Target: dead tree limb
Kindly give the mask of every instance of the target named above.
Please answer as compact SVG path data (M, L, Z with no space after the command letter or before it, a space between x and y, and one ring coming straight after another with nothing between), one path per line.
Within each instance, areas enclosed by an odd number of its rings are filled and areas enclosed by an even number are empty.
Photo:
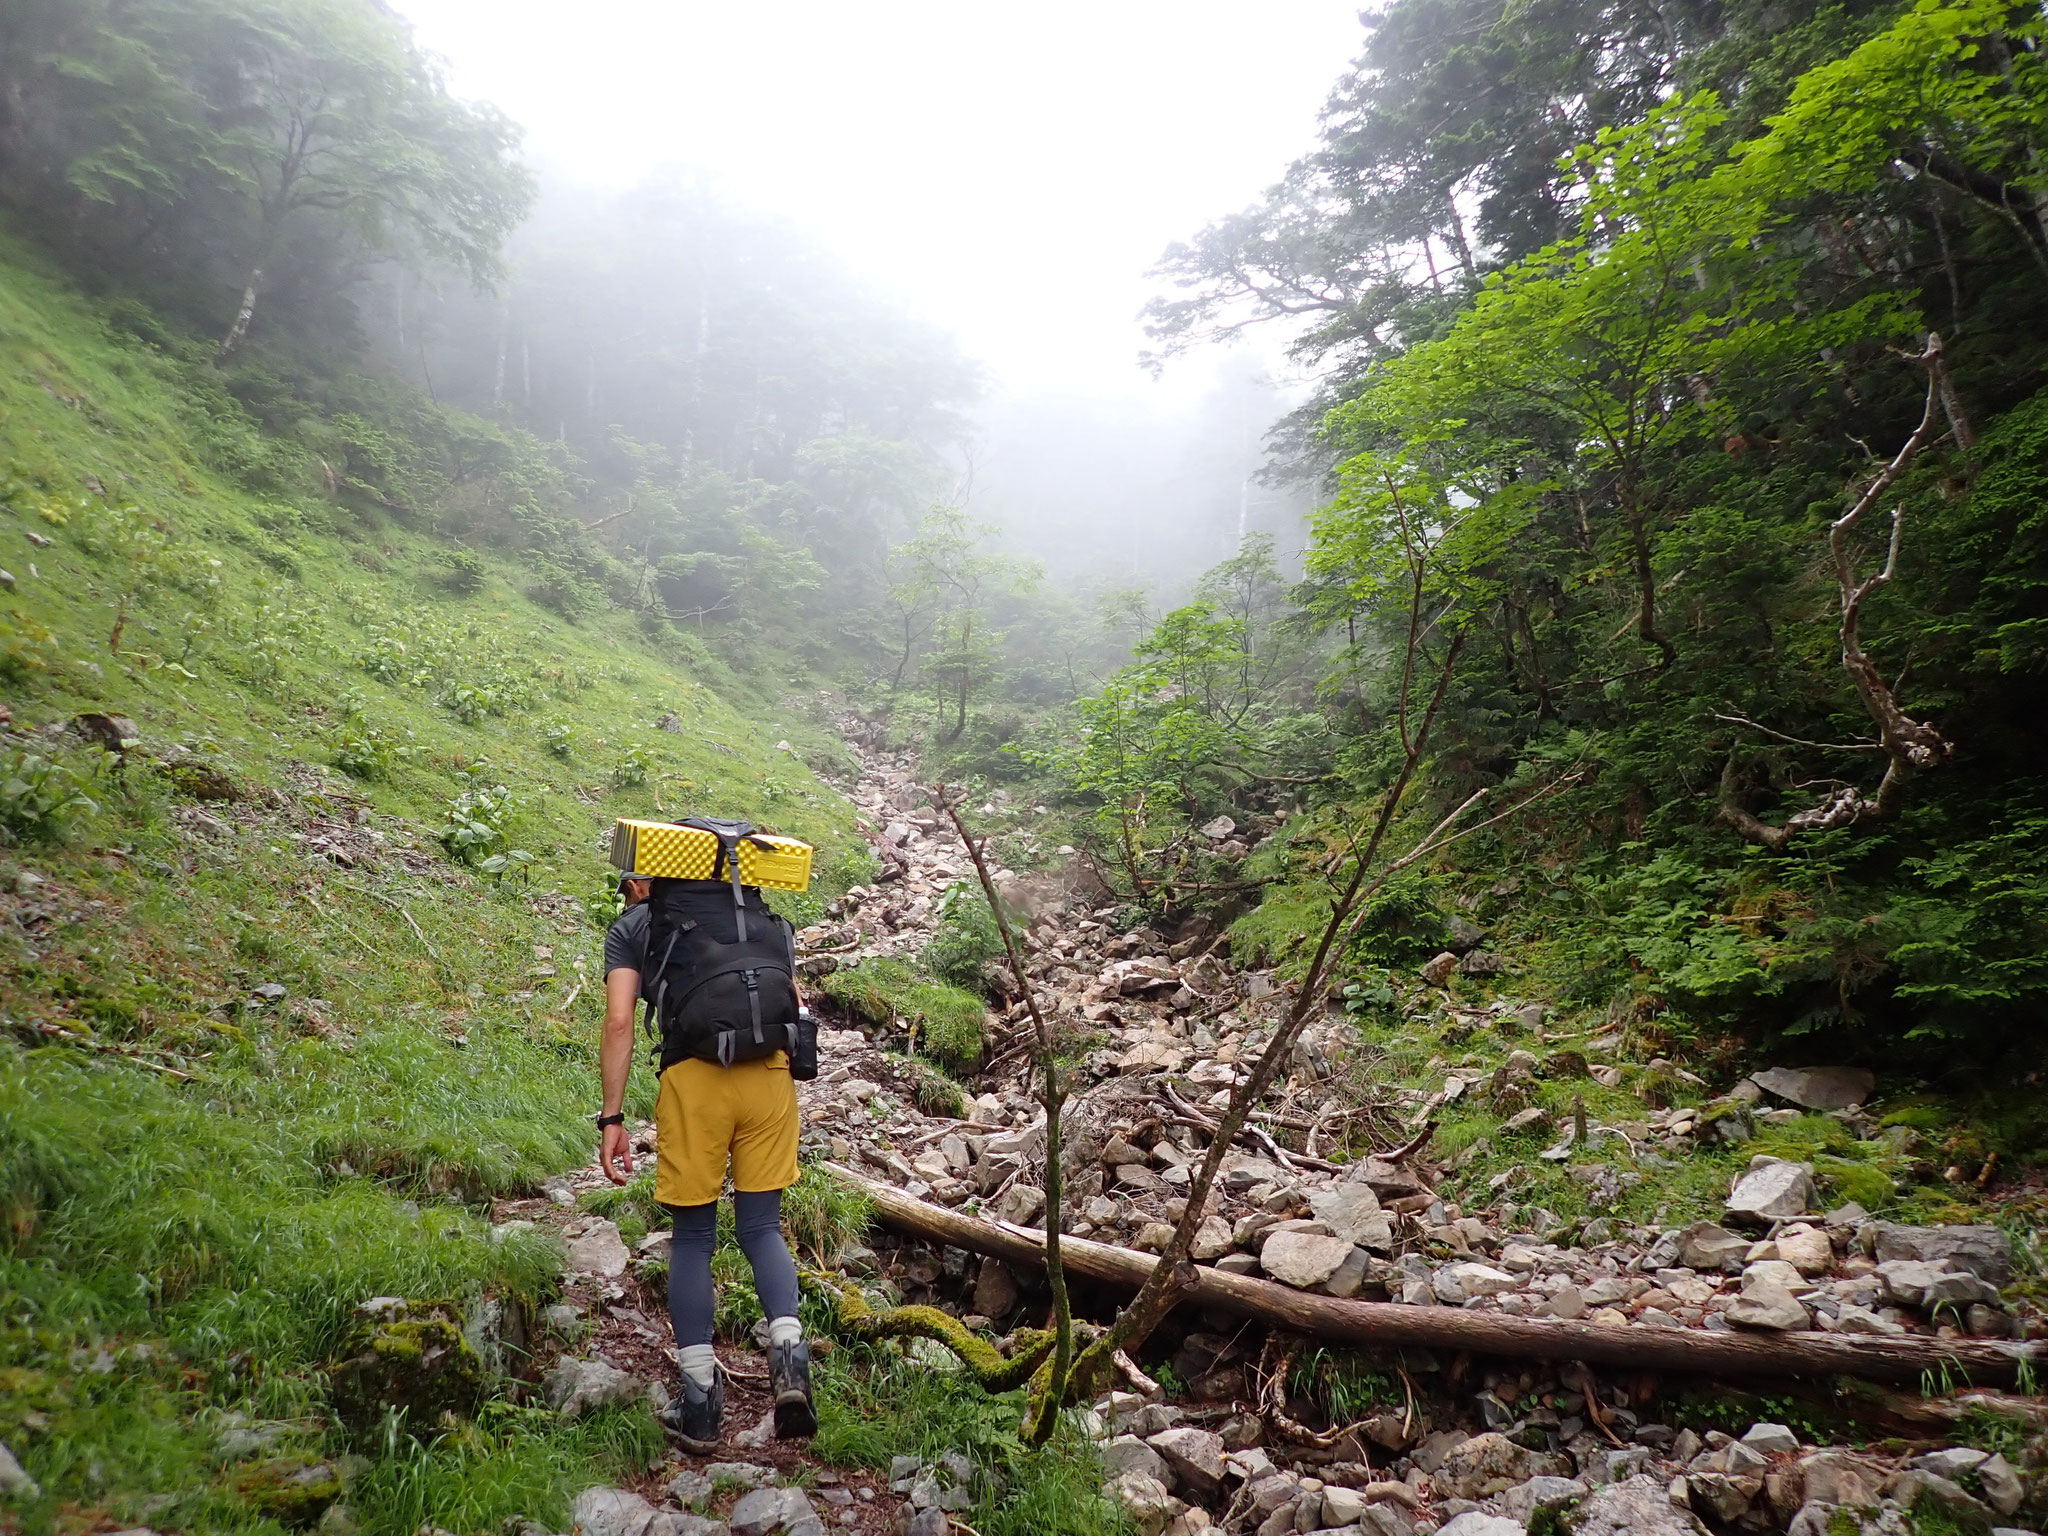
M1903 537L1904 506L1892 506L1886 556L1880 570L1858 580L1850 541L1859 524L1925 448L1936 439L1936 425L1946 413L1958 440L1967 443L1968 427L1949 376L1940 334L1930 331L1924 349L1912 360L1926 371L1928 379L1922 418L1908 439L1841 517L1830 525L1828 540L1840 591L1840 636L1842 664L1876 727L1888 765L1875 794L1866 796L1856 785L1839 785L1815 807L1791 815L1781 827L1764 822L1741 803L1733 754L1725 765L1720 785L1720 818L1749 841L1777 851L1805 833L1888 819L1899 810L1910 778L1952 756L1953 744L1933 725L1912 719L1901 709L1893 688L1864 649L1859 632L1864 601L1895 579ZM1767 727L1758 728L1790 741Z
M1180 1295L1192 1304L1215 1307L1329 1342L1388 1347L1426 1347L1502 1357L1561 1360L1732 1377L1791 1377L1839 1375L1881 1382L1919 1384L1924 1372L1948 1371L1978 1387L2015 1382L2024 1364L2037 1372L2048 1368L2048 1345L1925 1337L1875 1338L1821 1333L1757 1334L1523 1318L1466 1309L1348 1300L1297 1290L1266 1280L1188 1264ZM838 1164L826 1165L873 1200L876 1219L898 1232L1017 1263L1042 1264L1042 1232L983 1219L923 1202ZM1159 1261L1150 1255L1068 1236L1061 1251L1068 1271L1099 1282L1136 1289L1154 1274Z

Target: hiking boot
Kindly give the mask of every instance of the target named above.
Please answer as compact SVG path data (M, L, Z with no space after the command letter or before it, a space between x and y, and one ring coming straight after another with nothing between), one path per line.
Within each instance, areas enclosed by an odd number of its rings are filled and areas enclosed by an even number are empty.
M715 1450L719 1439L724 1397L723 1381L716 1378L710 1388L702 1387L686 1374L682 1378L680 1395L657 1415L666 1432L686 1449L699 1454L707 1454Z
M807 1438L816 1433L817 1419L812 1390L809 1346L806 1341L791 1344L771 1345L768 1352L769 1383L774 1402L775 1434L781 1438Z

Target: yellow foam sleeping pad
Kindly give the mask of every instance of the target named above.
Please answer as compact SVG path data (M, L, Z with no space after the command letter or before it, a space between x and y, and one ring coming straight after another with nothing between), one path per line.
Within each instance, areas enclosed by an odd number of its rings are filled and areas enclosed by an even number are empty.
M641 877L707 880L730 877L719 868L719 838L708 830L669 823L621 819L616 825L610 863L623 873ZM802 891L810 884L813 847L795 838L755 832L738 839L736 854L740 882L746 886Z

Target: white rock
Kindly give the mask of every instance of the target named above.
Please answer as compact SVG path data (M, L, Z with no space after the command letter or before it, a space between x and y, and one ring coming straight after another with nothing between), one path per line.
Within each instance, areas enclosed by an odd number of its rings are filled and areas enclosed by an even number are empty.
M9 1447L0 1443L0 1496L31 1499L40 1497L40 1488L33 1478L27 1473Z
M1476 1262L1452 1264L1439 1273L1439 1278L1448 1280L1462 1297L1488 1296L1518 1289L1521 1282L1517 1277L1502 1270Z
M1275 1232L1265 1243L1260 1252L1260 1265L1267 1275L1279 1282L1301 1290L1321 1286L1332 1277L1349 1256L1353 1245L1345 1239L1305 1232Z
M1800 1447L1798 1437L1786 1426L1770 1423L1760 1422L1752 1425L1741 1438L1743 1444L1756 1451L1769 1455L1796 1453Z
M570 1240L567 1245L570 1268L575 1272L610 1279L624 1275L631 1257L615 1223L598 1217L592 1220L580 1235Z
M1225 1475L1224 1445L1220 1435L1191 1426L1176 1426L1151 1435L1145 1443L1164 1458L1179 1484L1199 1494L1213 1494L1222 1488Z
M1139 1536L1158 1536L1176 1513L1176 1502L1162 1483L1142 1473L1128 1472L1106 1482L1101 1486L1104 1497L1121 1508Z
M572 1508L571 1529L575 1536L668 1536L669 1518L639 1495L609 1487L593 1487L577 1495Z
M649 1383L602 1361L564 1357L544 1377L543 1390L549 1405L566 1418L574 1418L597 1408L630 1404L647 1395Z
M1805 1214L1811 1207L1814 1194L1811 1173L1803 1164L1778 1161L1752 1169L1737 1180L1726 1203L1726 1212L1729 1219L1762 1226Z
M1467 1510L1453 1518L1439 1529L1438 1536L1526 1536L1525 1527L1517 1521L1501 1516L1489 1514L1481 1510Z
M794 1487L763 1487L744 1494L727 1517L733 1536L776 1536L778 1532L793 1536L822 1535L823 1526L804 1491Z

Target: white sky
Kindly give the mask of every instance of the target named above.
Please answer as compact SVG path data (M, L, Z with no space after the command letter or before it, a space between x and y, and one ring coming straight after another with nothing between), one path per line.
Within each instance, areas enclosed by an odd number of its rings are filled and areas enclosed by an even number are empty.
M1136 311L1155 287L1142 276L1165 245L1248 202L1313 141L1316 112L1362 39L1355 0L1045 0L1029 5L981 0L581 0L395 0L424 45L445 56L458 94L493 101L526 127L529 160L598 186L624 187L663 165L701 166L731 195L799 222L926 319L952 330L1006 392L1119 396L1147 390Z

